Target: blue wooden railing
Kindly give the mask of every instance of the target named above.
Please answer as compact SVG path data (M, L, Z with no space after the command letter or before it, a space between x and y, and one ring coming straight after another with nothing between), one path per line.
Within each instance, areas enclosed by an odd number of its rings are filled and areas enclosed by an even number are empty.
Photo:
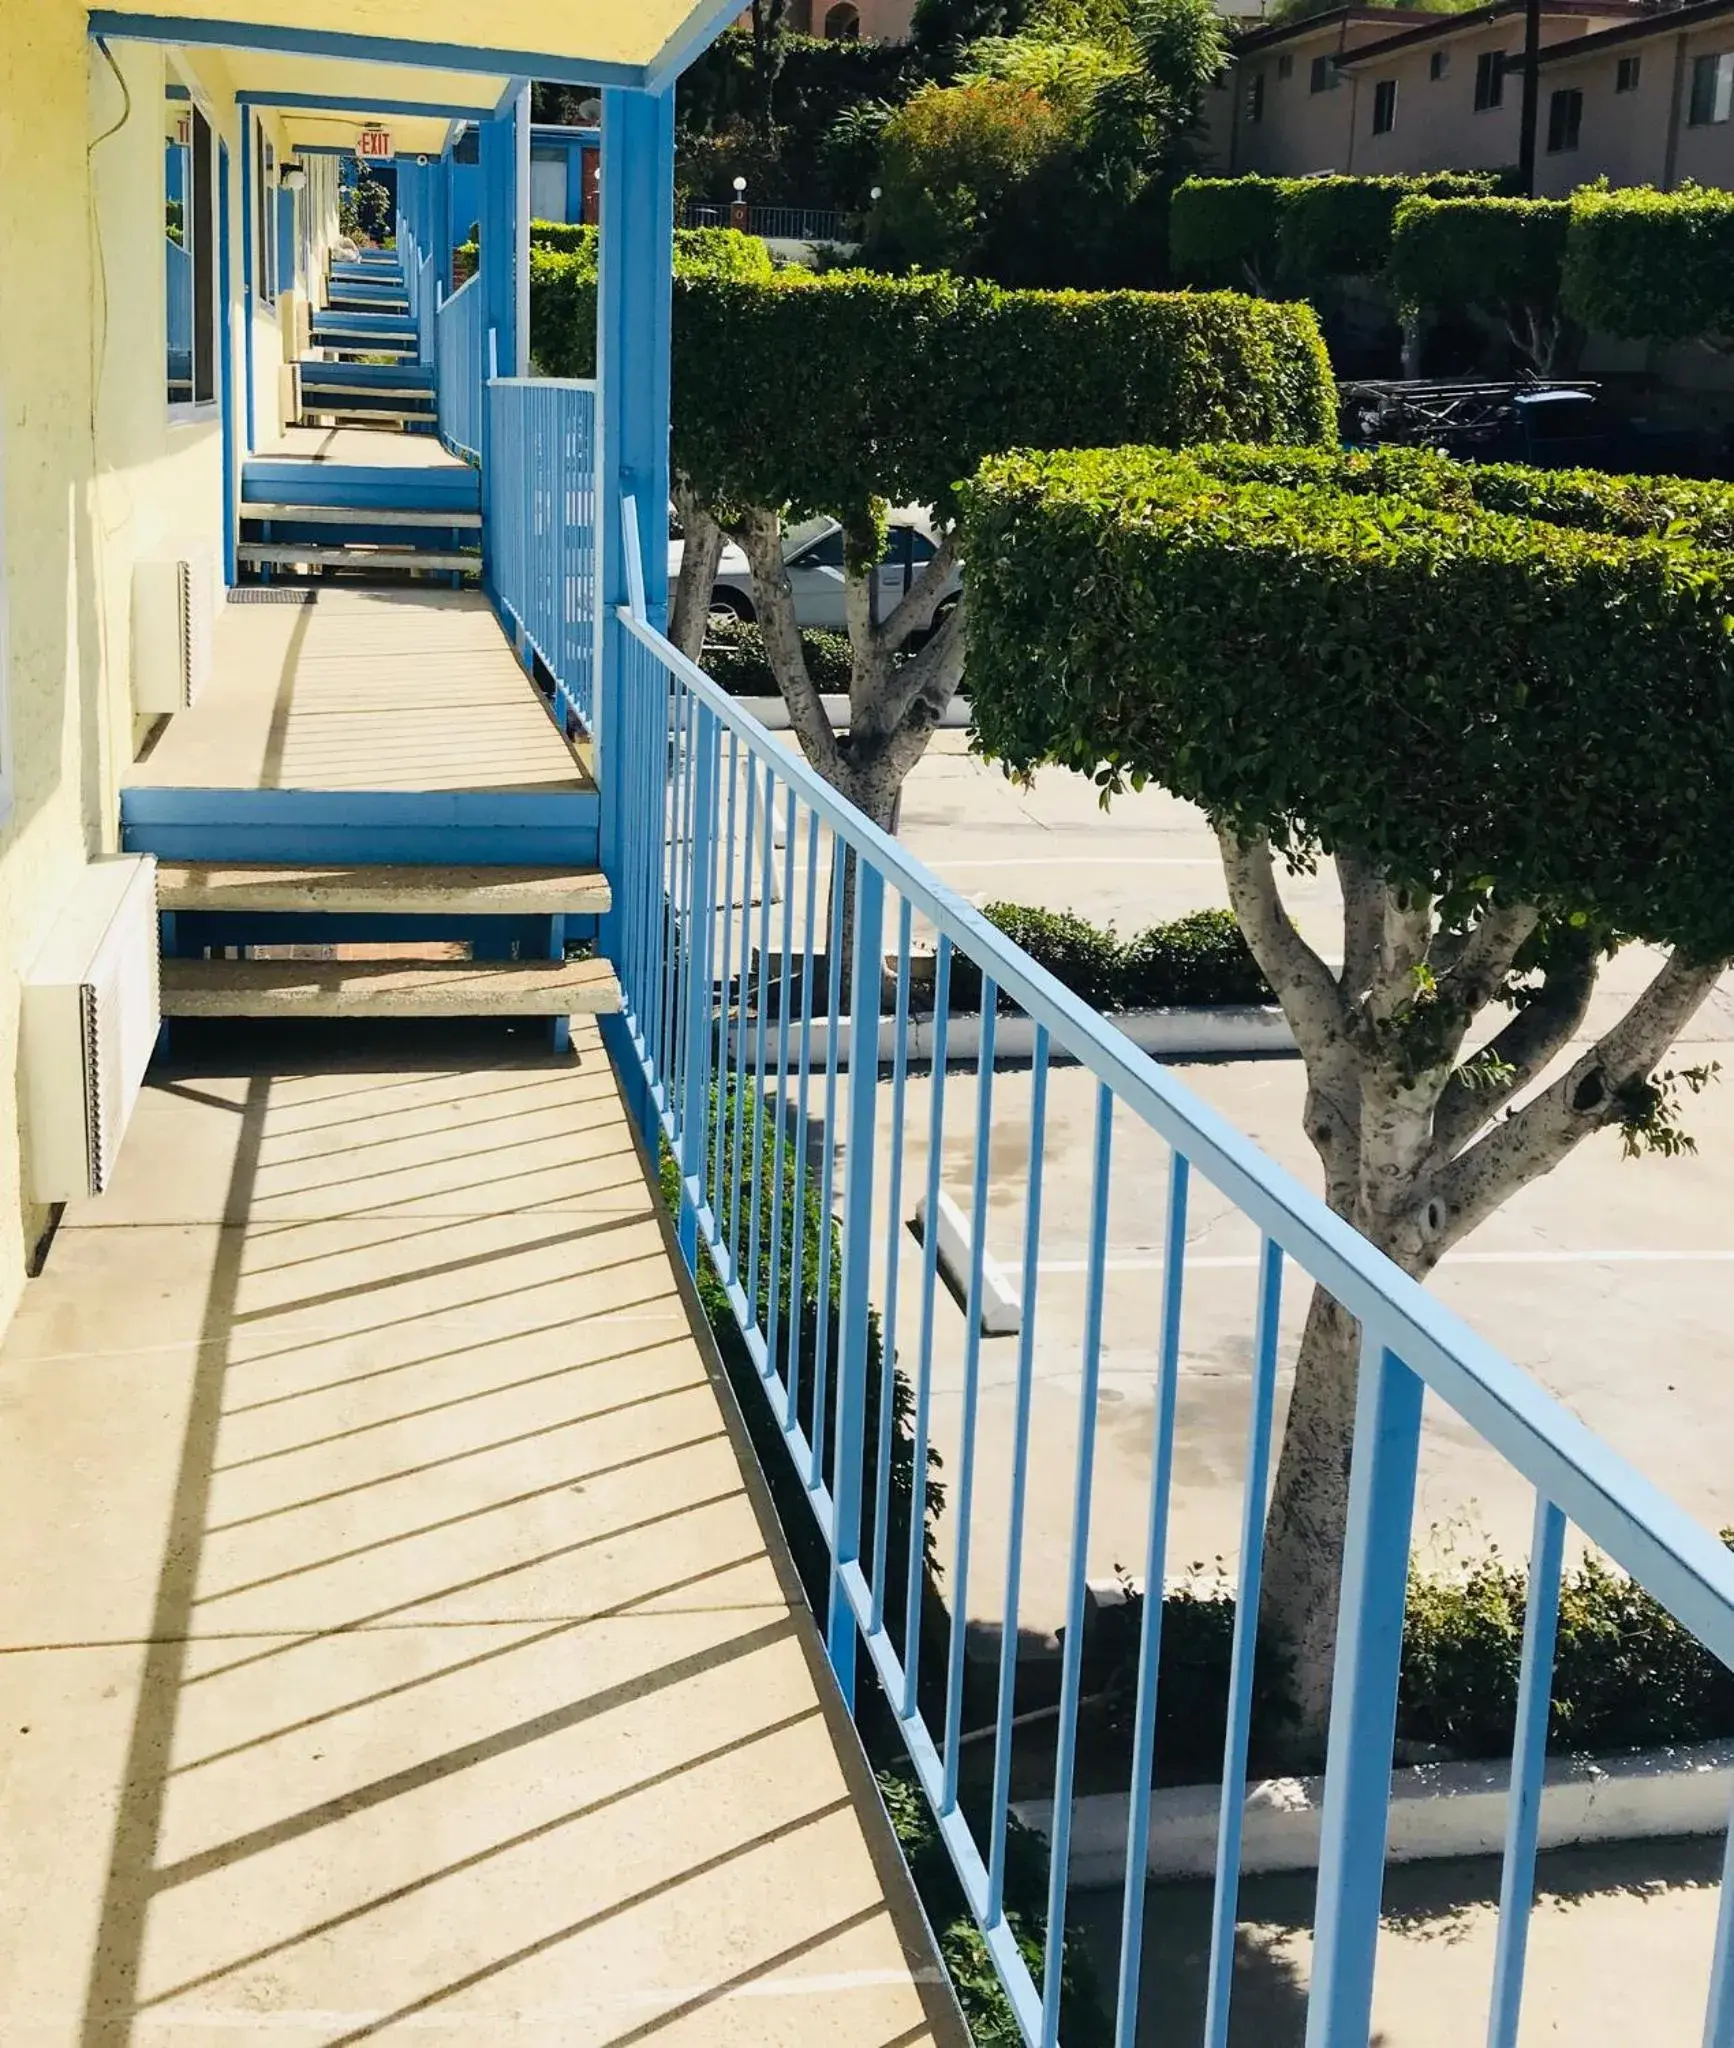
M482 294L479 273L439 306L436 315L437 396L439 432L449 447L473 460L479 460L482 446L485 343Z
M721 1284L829 1556L828 1654L847 1695L864 1645L1027 2041L1057 2043L1066 1912L1104 1320L1116 1282L1108 1254L1115 1145L1155 1135L1168 1161L1162 1313L1150 1340L1157 1390L1142 1574L1153 1594L1165 1584L1191 1191L1204 1182L1251 1222L1261 1243L1249 1316L1254 1361L1204 2041L1227 2043L1281 1295L1291 1265L1351 1311L1363 1333L1345 1572L1330 1722L1307 2040L1310 2048L1362 2048L1368 2042L1423 1392L1429 1390L1534 1488L1536 1514L1499 1929L1486 2039L1497 2048L1517 2041L1564 1532L1569 1522L1624 1567L1725 1663L1734 1664L1734 1557L1545 1392L855 810L678 652L646 616L636 514L628 501L619 727L601 734L624 820L611 951L623 988L628 1090L678 1166L681 1246ZM1046 1952L1028 1967L1005 1914L1006 1845L1038 1319L1067 1307L1037 1299L1052 1227L1042 1185L1051 1068L1061 1060L1086 1071L1093 1110L1070 1543L1067 1552ZM960 1800L965 1638L981 1480L977 1458L985 1233L1001 1000L1033 1026L1021 1251L1022 1288L991 1796L982 1807ZM968 1159L966 1320L945 1591L953 1620L940 1671L921 1668L919 1543L889 1555L893 1433L867 1421L890 1413L894 1348L913 1379L914 1472L923 1474L933 1429L938 1231L909 1252L901 1225L919 1175L931 1219L960 1136ZM1131 2048L1139 2003L1162 1601L1142 1604L1115 2039ZM965 971L981 978L980 1020L968 1020L975 1114L956 1135L958 1087L929 1086L924 1117L911 1115L910 1033L917 929L934 942L931 1074L956 1066L948 990ZM1725 1883L1708 1995L1707 2043L1734 2043L1734 1883ZM853 927L847 999L841 953L825 935ZM790 1307L835 1299L835 1319ZM873 1311L887 1339L875 1364ZM818 1231L789 1227L815 1210Z
M486 542L489 580L495 599L527 649L535 654L552 677L556 719L565 729L575 717L587 732L592 730L595 611L595 384L576 380L492 378L486 388Z

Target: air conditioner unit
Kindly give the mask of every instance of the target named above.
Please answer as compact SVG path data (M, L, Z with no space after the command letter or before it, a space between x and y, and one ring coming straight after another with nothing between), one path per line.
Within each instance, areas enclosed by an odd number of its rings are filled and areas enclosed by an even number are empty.
M160 1030L160 984L155 862L151 856L114 856L87 865L22 983L20 1015L31 1193L39 1202L61 1202L105 1190Z
M142 558L135 564L133 599L133 675L135 708L142 714L171 713L190 709L211 675L217 566L213 556L202 551L181 555Z

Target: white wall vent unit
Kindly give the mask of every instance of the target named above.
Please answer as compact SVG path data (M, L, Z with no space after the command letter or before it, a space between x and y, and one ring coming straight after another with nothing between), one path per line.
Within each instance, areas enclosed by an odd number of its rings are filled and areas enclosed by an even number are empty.
M133 600L133 673L135 709L143 714L171 713L191 709L212 671L217 568L210 553L197 552L186 555L141 558L135 565Z
M105 1191L161 1027L155 860L123 854L87 864L22 983L21 1016L31 1193L39 1202L61 1202Z

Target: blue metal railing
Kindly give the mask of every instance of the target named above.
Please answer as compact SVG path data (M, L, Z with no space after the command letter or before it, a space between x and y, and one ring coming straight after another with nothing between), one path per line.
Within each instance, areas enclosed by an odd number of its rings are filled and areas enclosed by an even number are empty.
M588 380L493 378L486 387L488 574L498 604L553 677L556 718L564 730L574 716L588 732L594 727L593 684L596 621L595 438L596 386Z
M482 446L485 343L482 296L477 275L441 304L436 312L437 344L436 348L439 432L449 447L473 460L479 460Z
M1363 2048L1368 2041L1423 1390L1431 1391L1535 1489L1536 1519L1488 2043L1513 2048L1522 1988L1564 1531L1568 1521L1625 1568L1725 1663L1734 1664L1734 1557L1604 1443L1180 1083L1033 962L775 740L647 621L635 510L629 501L619 729L602 732L627 827L613 881L629 1085L679 1167L682 1249L710 1262L829 1553L828 1654L847 1695L864 1644L1026 2040L1057 2043L1104 1329L1117 1282L1109 1254L1114 1149L1160 1141L1168 1164L1162 1307L1150 1341L1156 1388L1132 1750L1115 2040L1132 2048L1139 2000L1162 1610L1187 1278L1187 1216L1197 1182L1224 1196L1260 1235L1251 1315L1253 1368L1204 2041L1227 2043L1282 1288L1291 1263L1359 1320L1362 1349L1306 2037L1310 2048ZM1004 1908L1018 1635L1032 1550L1028 1530L1038 1318L1059 1332L1080 1370L1054 1756L1047 1948L1038 1969L1027 1966ZM964 1630L985 1480L978 1455L985 1244L996 1140L1027 1184L1018 1236L1022 1282L990 1791L964 1801ZM946 1590L952 1621L942 1669L923 1670L920 1540L898 1561L887 1550L893 1455L890 1415L894 1352L911 1362L916 1499L935 1427L936 1352L961 1341L946 1387L958 1401ZM1051 1071L1061 1059L1081 1069L1091 1120L1086 1237L1081 1308L1039 1290L1054 1225L1044 1207ZM903 1270L904 1202L924 1180L930 1220L961 1146L969 1161L964 1333L941 1327L937 1228L925 1230L916 1280ZM1002 998L1034 1026L1026 1115L995 1134L996 1035ZM917 927L933 940L933 1057L923 1117L909 1054ZM1705 2042L1734 2043L1734 1883L1723 1884ZM979 1019L952 1025L950 985L966 968L981 977ZM968 1044L974 1118L942 1079ZM852 932L848 994L828 933ZM1059 1456L1049 1414L1040 1469Z

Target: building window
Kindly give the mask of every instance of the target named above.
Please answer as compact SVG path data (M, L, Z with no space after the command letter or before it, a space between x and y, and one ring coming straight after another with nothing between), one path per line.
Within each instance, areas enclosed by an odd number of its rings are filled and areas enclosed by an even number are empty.
M165 281L168 403L173 407L212 403L216 398L217 269L214 138L208 122L184 86L170 82L165 110Z
M1431 53L1429 64L1429 76L1431 81L1436 82L1442 80L1449 74L1449 52L1441 50Z
M1473 104L1476 112L1497 108L1502 104L1505 76L1506 56L1503 51L1480 52L1477 59Z
M1292 54L1281 54L1277 60L1277 77L1279 81L1285 81L1292 77L1294 61Z
M1372 133L1376 135L1390 133L1394 127L1397 96L1397 80L1385 79L1375 82L1372 110Z
M1261 70L1249 76L1246 95L1246 117L1249 123L1255 125L1262 123L1264 115L1265 89L1265 75Z
M1327 54L1312 58L1310 73L1310 91L1315 94L1335 90L1341 82L1335 57Z
M256 247L255 275L259 297L267 304L277 297L276 265L276 173L274 147L266 140L262 121L255 115L254 169L255 173Z
M1616 94L1624 94L1637 90L1640 78L1640 58L1635 55L1620 58L1617 62L1615 88Z
M1553 154L1575 151L1579 146L1583 104L1583 91L1574 88L1554 91L1550 97L1548 126L1547 151Z
M1693 62L1688 123L1695 126L1727 123L1734 109L1734 51L1697 57Z
M839 0L839 4L832 6L824 16L823 33L826 40L859 41L862 34L859 10L847 0Z

